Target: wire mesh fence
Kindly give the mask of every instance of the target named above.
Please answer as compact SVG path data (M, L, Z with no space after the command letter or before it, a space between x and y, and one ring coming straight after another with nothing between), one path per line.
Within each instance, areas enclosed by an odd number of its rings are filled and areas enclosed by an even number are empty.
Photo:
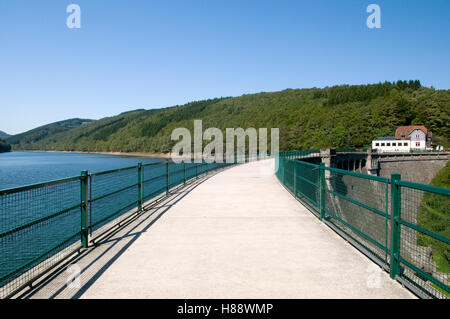
M90 175L91 176L89 188L90 189L89 204L89 226L92 236L95 237L96 231L100 229L105 225L127 212L137 207L139 198L138 193L138 174L137 167L131 167L125 169Z
M184 163L171 163L169 168L170 176L169 184L170 188L172 188L184 183L184 178L185 174Z
M55 265L79 246L80 222L80 181L79 177L59 181L2 191L0 193L0 297L4 298L13 291L27 285L32 279L49 267Z
M341 170L329 168L325 168L325 216L330 216L329 222L340 228L354 238L376 258L388 266L389 228L389 221L390 217L389 212L389 180L384 178L366 178Z
M450 191L427 186L423 186L411 183L401 182L401 210L400 257L401 275L407 280L427 293L442 298L450 297L449 282L450 266L449 262L450 258Z
M167 160L92 174L84 172L78 177L13 189L0 191L0 298L7 298L29 285L53 267L96 240L113 227L138 212L142 212L145 207L160 195L164 195L174 188L211 171L235 163L177 163ZM86 219L86 226L82 223Z
M142 195L144 203L156 197L166 191L167 185L167 163L168 162L164 161L143 165L142 170Z
M310 207L313 208L312 212L319 216L320 212L314 208L319 207L320 197L320 190L319 169L312 164L304 162L299 163L293 166L295 177L295 189L294 194L304 202Z
M319 215L319 171L317 166L306 162L296 161L289 159L292 154L289 154L289 158L282 157L276 158L279 168L276 174L280 180L294 196L302 201L311 211L317 215Z
M390 272L392 278L396 278L422 297L430 297L447 299L450 295L449 283L450 231L450 193L449 189L401 181L399 176L393 175L391 179L357 173L301 161L311 156L318 156L317 151L305 152L299 151L279 154L276 176L289 191L316 215L352 242L373 260Z

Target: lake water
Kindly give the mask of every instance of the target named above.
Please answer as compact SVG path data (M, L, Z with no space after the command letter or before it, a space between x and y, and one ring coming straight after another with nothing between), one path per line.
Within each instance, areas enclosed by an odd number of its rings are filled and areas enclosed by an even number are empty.
M161 161L161 159L149 158L140 158L108 155L73 153L58 153L36 152L11 152L9 153L0 153L0 190L69 177L79 176L82 170L87 170L91 173L137 165L139 162L146 163Z

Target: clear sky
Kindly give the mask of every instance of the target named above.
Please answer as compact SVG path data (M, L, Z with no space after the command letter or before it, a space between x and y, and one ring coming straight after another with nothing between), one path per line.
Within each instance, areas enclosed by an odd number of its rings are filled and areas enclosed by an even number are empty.
M359 84L398 80L420 79L423 85L443 89L450 89L450 0L307 0L179 0L68 0L0 0L0 130L13 134L55 121L76 117L97 119L138 108L156 108L182 104L193 100L296 88L322 87L340 84ZM372 2L381 7L381 29L370 29L366 27L367 7ZM68 29L66 8L71 2L81 6L81 29Z

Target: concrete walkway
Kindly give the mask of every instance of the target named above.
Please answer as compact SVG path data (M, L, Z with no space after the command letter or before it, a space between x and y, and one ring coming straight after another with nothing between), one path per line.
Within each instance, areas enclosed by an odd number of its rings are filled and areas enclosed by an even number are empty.
M322 223L289 194L281 185L273 174L266 174L270 160L241 165L221 172L186 190L187 196L180 191L179 198L157 208L94 249L89 257L82 257L77 263L81 268L81 287L68 289L66 283L67 273L63 272L28 296L36 298L248 298L413 298L414 296L362 254Z

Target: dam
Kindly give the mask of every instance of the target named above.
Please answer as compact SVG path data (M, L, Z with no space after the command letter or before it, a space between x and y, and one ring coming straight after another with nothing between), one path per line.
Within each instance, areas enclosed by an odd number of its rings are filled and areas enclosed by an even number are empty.
M77 179L37 187L59 187L70 182L81 194L81 203L64 209L53 218L69 213L79 220L81 210L81 227L70 241L59 243L51 254L46 253L53 243L42 244L43 254L3 276L2 298L296 298L446 298L447 274L434 260L419 264L404 248L410 243L415 250L419 245L404 232L407 226L417 232L424 232L442 245L448 245L448 238L423 229L406 215L396 219L398 211L397 204L405 206L394 189L401 187L421 190L448 199L448 190L429 188L398 181L346 171L300 161L301 156L285 153L276 158L248 162L242 165L208 164L178 167L162 163L94 174L86 174ZM51 215L2 233L1 246L15 245L16 249L26 249L25 245L16 243L12 237L29 236L33 231L21 232L53 220ZM386 201L365 200L360 189L378 184L378 191ZM4 207L17 192L27 192L31 189L9 190L1 194ZM108 202L107 209L120 214L103 213L96 216L102 200ZM130 188L132 197L138 195L138 200L132 200L131 208L126 206ZM434 240L428 245L437 253ZM137 178L137 182L127 181L128 176ZM110 181L122 181L113 188ZM156 174L152 167L160 165ZM122 193L128 195L122 198L116 197ZM95 191L100 186L105 192Z

